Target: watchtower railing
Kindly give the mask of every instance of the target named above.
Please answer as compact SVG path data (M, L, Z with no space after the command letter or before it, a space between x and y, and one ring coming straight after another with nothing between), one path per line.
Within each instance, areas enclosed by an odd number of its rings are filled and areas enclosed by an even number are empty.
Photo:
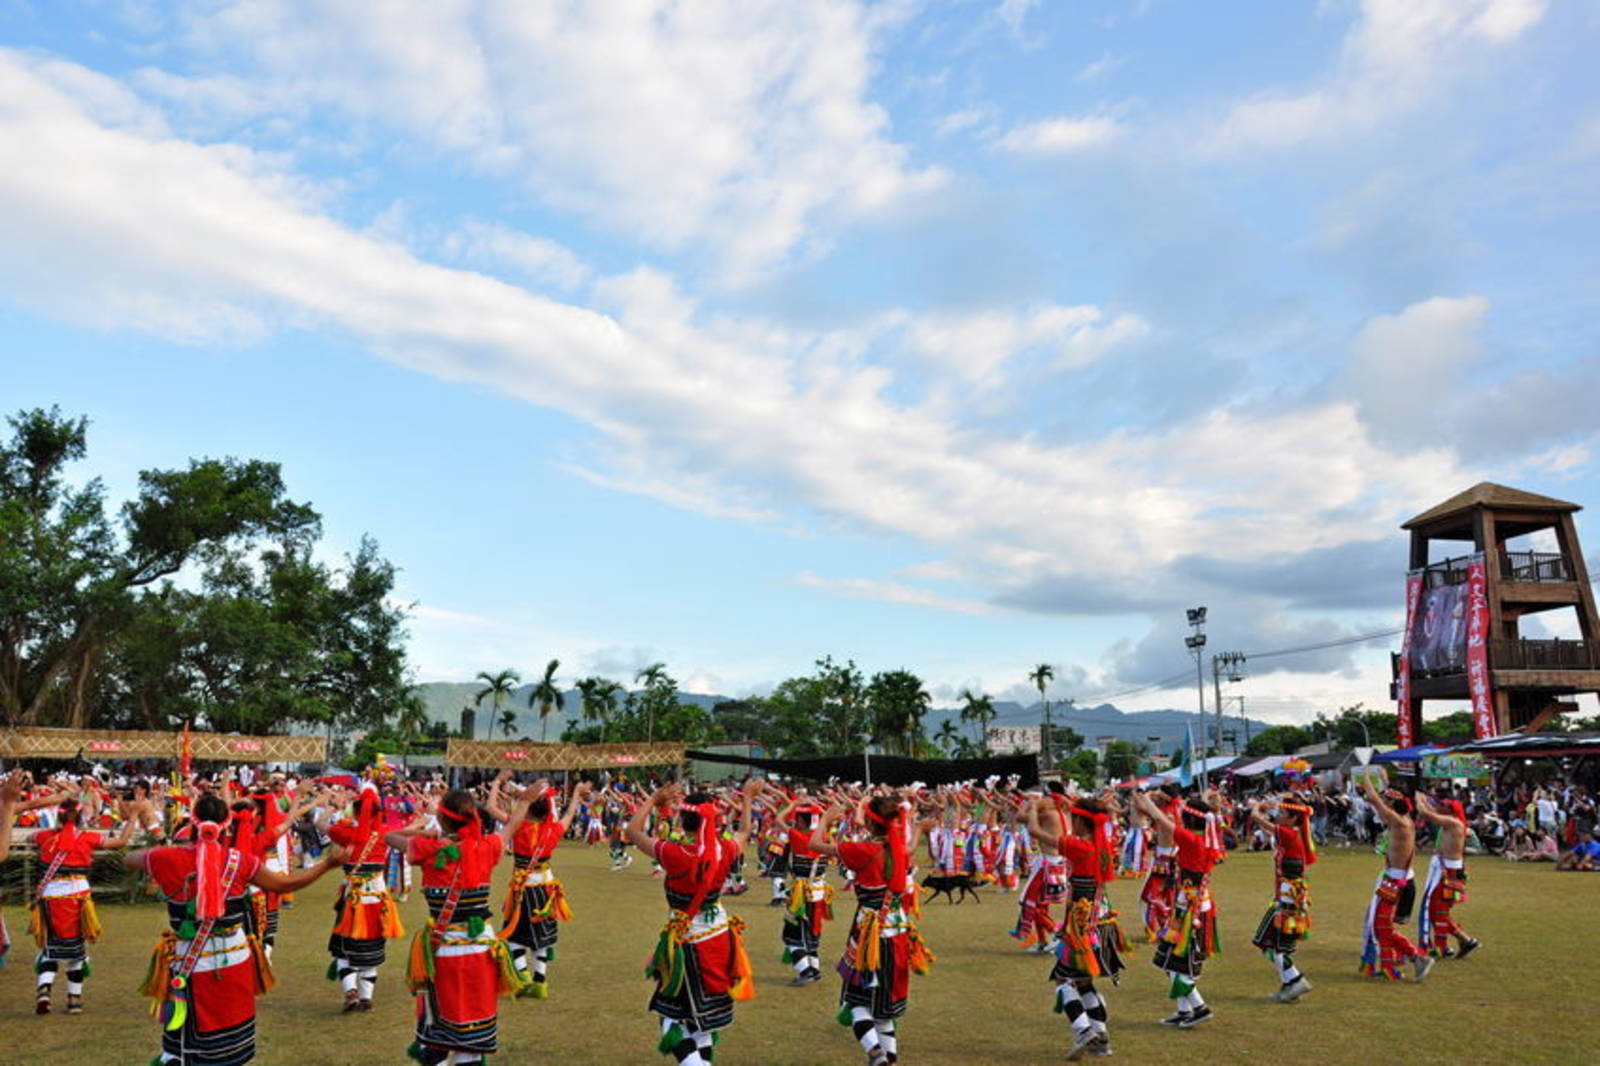
M1490 641L1490 657L1493 668L1507 670L1600 670L1600 643L1578 640L1546 639L1496 639Z
M1569 582L1574 580L1572 569L1567 559L1559 552L1502 551L1501 556L1502 575L1506 580L1520 582Z

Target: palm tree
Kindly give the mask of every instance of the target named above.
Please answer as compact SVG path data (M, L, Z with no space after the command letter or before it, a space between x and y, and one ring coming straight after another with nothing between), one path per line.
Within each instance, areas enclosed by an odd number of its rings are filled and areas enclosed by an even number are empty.
M516 730L517 716L516 711L508 709L502 712L499 717L499 728L506 739L510 740Z
M976 724L977 734L976 746L986 747L986 726L996 715L993 697L986 694L973 694L970 689L963 689L960 696L964 703L959 715L963 722Z
M538 707L541 725L541 743L545 743L549 716L552 710L564 710L564 695L555 684L555 673L559 666L559 660L551 659L547 665L542 678L535 685L528 695L528 705L530 709Z
M940 728L934 735L934 739L946 755L950 755L958 740L963 739L959 735L959 731L954 722L947 718L943 722Z
M665 684L671 680L666 670L666 663L657 661L636 672L635 683L641 683L647 695L656 688ZM647 700L648 717L647 734L647 742L653 742L653 732L655 712L655 700Z
M480 707L486 698L490 699L492 710L498 717L504 704L511 696L516 685L521 680L518 671L508 668L491 675L485 671L479 671L476 679L484 683L484 687L477 692L473 702L475 707Z
M1053 668L1048 664L1039 664L1028 676L1030 681L1035 685L1039 692L1042 706L1041 729L1041 749L1046 767L1050 767L1050 759L1049 754L1050 748L1049 739L1044 733L1043 722L1048 720L1048 712L1049 706L1046 697L1047 684L1055 678Z
M405 705L398 718L397 723L398 730L408 749L412 743L428 729L430 722L424 702L414 692L408 695Z

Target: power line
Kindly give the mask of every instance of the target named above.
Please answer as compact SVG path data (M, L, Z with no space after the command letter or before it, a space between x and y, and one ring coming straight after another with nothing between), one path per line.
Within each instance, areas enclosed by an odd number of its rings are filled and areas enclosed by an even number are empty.
M1245 659L1259 659L1286 656L1363 643L1399 635L1404 632L1403 627L1399 627L1305 645L1260 652L1245 653ZM1098 702L1106 703L1151 691L1176 687L1178 683L1187 681L1190 672L1186 669L1181 672L1161 680L1125 690L1092 697ZM1031 716L1031 712L1020 710L1016 712L1008 712L1010 716ZM995 721L1004 721L1008 715L999 715Z
M1249 652L1244 654L1247 659L1258 659L1290 655L1362 643L1398 635L1404 632L1403 627L1399 627L1355 636L1295 647L1262 652Z

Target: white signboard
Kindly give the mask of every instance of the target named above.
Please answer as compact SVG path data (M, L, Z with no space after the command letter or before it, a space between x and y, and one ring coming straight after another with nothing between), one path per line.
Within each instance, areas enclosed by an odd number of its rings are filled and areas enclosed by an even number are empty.
M989 749L992 753L1000 755L1037 753L1040 749L1041 730L1039 726L990 726L987 730L986 736Z

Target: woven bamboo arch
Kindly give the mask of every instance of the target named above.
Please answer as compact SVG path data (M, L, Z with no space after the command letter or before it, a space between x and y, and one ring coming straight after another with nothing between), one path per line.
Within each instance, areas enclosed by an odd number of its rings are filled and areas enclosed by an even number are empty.
M175 732L51 729L47 728L0 729L0 759L71 759L81 756L87 759L177 759L181 756L182 734ZM326 761L326 739L318 736L292 735L255 736L196 732L189 735L192 759L236 763L318 763Z
M481 769L509 769L519 771L583 770L622 770L650 766L676 766L684 762L686 745L671 743L623 743L584 745L560 743L544 744L528 742L469 740L454 738L448 741L445 759L445 766Z

